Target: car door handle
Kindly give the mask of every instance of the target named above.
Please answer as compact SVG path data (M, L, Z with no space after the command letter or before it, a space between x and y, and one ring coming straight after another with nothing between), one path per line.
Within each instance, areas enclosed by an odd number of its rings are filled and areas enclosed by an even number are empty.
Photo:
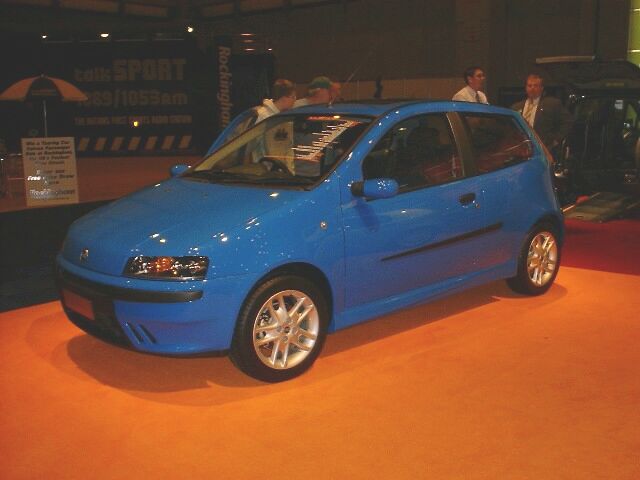
M472 203L476 200L476 194L474 193L468 193L460 196L459 199L460 204L465 205Z

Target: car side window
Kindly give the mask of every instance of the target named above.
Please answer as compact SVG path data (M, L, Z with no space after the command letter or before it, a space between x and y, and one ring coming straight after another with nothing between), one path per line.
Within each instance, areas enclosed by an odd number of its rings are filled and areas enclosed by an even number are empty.
M411 118L400 122L384 135L365 159L362 167L364 179L385 178L395 179L402 190L406 190L445 183L462 177L463 171L461 160L447 119L445 114L429 114Z
M530 159L533 153L531 141L527 134L522 130L513 116L507 115L492 115L468 113L462 113L471 142L472 149L476 166L479 173L491 172Z

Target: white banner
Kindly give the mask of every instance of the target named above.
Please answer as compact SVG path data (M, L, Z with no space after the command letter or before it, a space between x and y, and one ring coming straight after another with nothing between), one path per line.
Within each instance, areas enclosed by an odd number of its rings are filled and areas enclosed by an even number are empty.
M47 137L45 138L22 138L22 153L26 193L26 206L47 206L74 203L78 203L78 189L74 137Z

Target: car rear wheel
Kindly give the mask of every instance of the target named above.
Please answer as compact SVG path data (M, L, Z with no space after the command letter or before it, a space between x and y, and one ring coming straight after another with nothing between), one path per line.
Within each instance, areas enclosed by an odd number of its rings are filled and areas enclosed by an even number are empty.
M320 289L307 279L295 276L283 276L268 280L259 286L248 298L240 314L233 341L230 356L235 365L249 375L262 381L273 382L287 380L301 374L311 366L321 351L326 335L328 323L328 313L325 299Z
M507 280L508 285L516 292L528 295L540 295L547 291L553 283L559 270L561 249L558 241L557 231L552 225L544 224L536 227L528 236L523 245L518 261L518 268L517 275Z

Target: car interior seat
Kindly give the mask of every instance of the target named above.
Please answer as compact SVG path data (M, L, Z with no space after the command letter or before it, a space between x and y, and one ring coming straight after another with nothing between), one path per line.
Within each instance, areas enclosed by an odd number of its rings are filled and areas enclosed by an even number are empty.
M374 148L367 156L362 164L363 176L364 180L379 178L395 178L394 174L397 160L396 143L390 136L385 136Z

